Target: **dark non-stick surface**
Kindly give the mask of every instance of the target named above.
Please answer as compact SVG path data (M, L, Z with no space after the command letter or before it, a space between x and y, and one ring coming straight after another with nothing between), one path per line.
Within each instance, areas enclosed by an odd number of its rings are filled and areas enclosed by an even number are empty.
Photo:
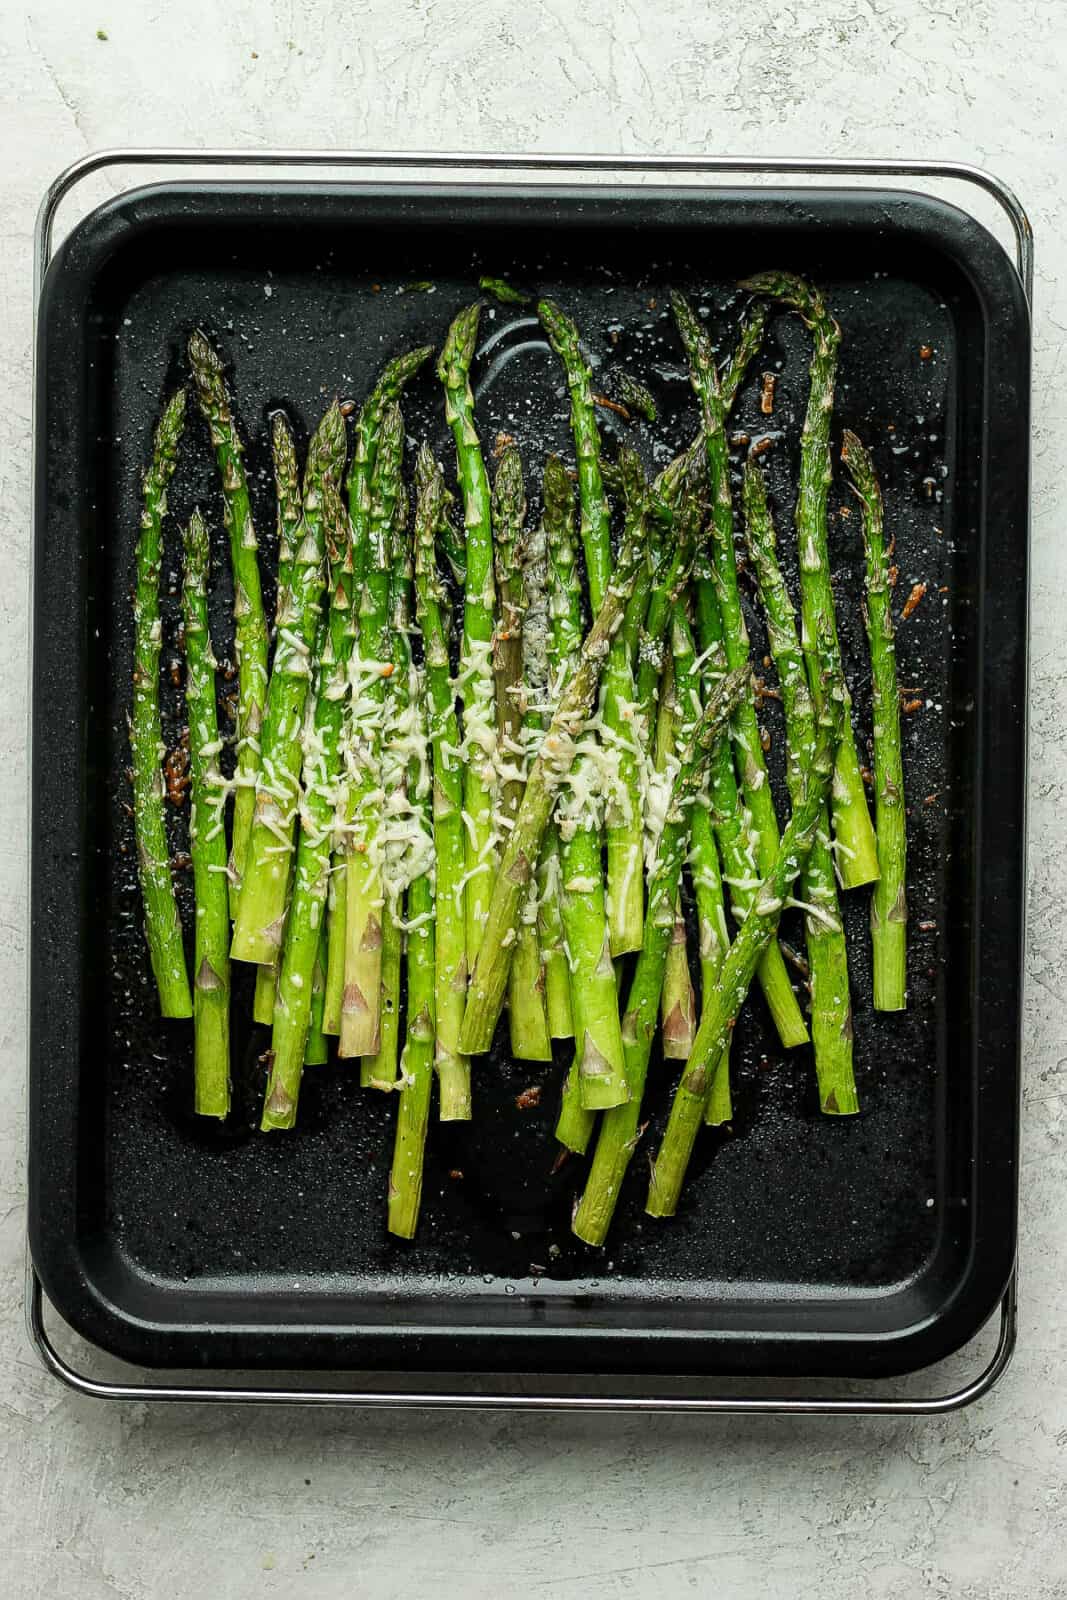
M890 227L829 228L812 202L791 217L760 202L746 226L708 226L692 203L662 209L658 228L560 203L561 227L531 213L441 207L428 228L418 208L348 200L168 192L139 201L141 230L96 271L90 306L85 397L92 446L78 521L85 562L87 773L82 811L86 908L78 948L83 991L75 1211L86 1279L156 1323L231 1325L487 1324L498 1329L607 1329L880 1335L937 1310L965 1274L972 1245L975 1061L974 891L982 512L975 467L983 431L981 313L973 289L931 238L897 235L915 202L897 201ZM865 890L844 897L852 970L860 1118L835 1120L818 1114L810 1049L783 1053L758 997L747 1004L733 1050L735 1123L701 1137L677 1220L661 1224L643 1216L648 1152L659 1139L676 1073L654 1056L646 1095L650 1125L631 1169L607 1248L593 1252L572 1237L568 1219L587 1164L574 1157L556 1171L553 1128L568 1049L549 1068L510 1059L503 1028L492 1056L475 1063L473 1123L431 1126L419 1238L407 1245L386 1235L383 1209L396 1106L341 1062L306 1070L295 1134L257 1134L268 1032L252 1025L249 971L234 969L234 1113L222 1128L191 1115L191 1027L160 1022L142 935L126 772L132 630L129 598L141 471L165 393L185 376L183 341L197 324L212 334L230 367L267 574L275 554L267 418L284 405L304 442L333 393L362 398L384 360L416 342L437 344L485 270L553 296L575 315L604 392L624 369L650 384L660 410L655 425L601 415L607 450L625 438L656 468L692 437L696 413L666 294L675 285L691 295L725 353L744 306L735 278L769 264L815 274L844 330L833 443L849 425L873 446L895 545L897 615L915 582L927 593L898 634L898 674L913 707L904 718L911 927L908 1012L873 1013ZM515 436L533 482L548 448L572 454L562 374L531 312L487 303L474 375L482 437ZM788 572L796 579L791 523L810 338L794 316L778 314L734 410L733 431L774 441L764 456ZM198 504L214 527L214 644L225 671L231 636L229 575L215 472L205 429L193 407L171 492L164 579L164 662L178 655L179 526ZM870 713L858 511L838 470L830 502L830 539L839 622L862 757L869 751ZM451 473L453 456L431 367L404 404L411 445L428 436ZM184 720L179 670L164 696L165 738L172 745ZM769 699L762 710L775 774L784 750L780 708ZM225 1346L253 1362L279 1353L263 1330ZM773 415L759 411L761 374L777 374ZM179 1349L164 1331L140 1351L164 1360ZM783 918L782 937L803 950L799 912ZM191 873L178 890L186 928L192 925ZM187 815L173 812L173 847L185 850ZM541 1104L521 1111L515 1097L536 1082ZM749 607L753 646L764 653L759 611ZM302 1357L337 1359L336 1342Z

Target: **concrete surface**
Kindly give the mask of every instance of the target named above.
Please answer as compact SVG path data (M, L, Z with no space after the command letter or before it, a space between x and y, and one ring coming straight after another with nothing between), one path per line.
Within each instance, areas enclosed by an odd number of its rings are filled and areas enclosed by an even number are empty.
M1067 341L1064 176L1067 15L1055 0L752 0L738 9L689 0L492 3L482 0L229 1L108 0L19 6L5 0L0 8L0 363L6 400L0 411L0 995L0 1589L14 1600L125 1600L300 1596L616 1597L710 1592L785 1600L950 1596L955 1600L1030 1600L1067 1594L1064 1518L1067 1451L1067 1194L1067 1036L1064 596L1067 586L1064 354ZM931 155L979 162L1011 181L1029 206L1039 242L1036 317L1031 866L1023 1167L1022 1321L1019 1357L998 1392L968 1413L933 1422L593 1420L255 1414L101 1406L68 1396L38 1371L22 1333L25 884L23 880L30 385L30 243L34 210L48 178L87 149L126 143L207 143Z

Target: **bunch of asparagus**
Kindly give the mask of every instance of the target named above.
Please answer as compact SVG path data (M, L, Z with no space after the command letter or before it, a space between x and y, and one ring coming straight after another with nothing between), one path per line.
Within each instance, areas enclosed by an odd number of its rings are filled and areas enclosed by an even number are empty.
M505 442L490 481L470 384L481 306L464 308L450 325L435 367L455 448L456 492L424 442L407 487L402 393L432 354L424 347L390 361L355 416L350 450L345 406L331 403L310 441L302 474L290 424L278 413L271 425L278 535L277 610L268 626L243 450L220 358L201 332L188 343L194 391L215 451L232 578L238 687L232 773L224 777L207 603L211 540L199 512L186 528L183 609L196 927L191 991L170 870L161 768L159 573L167 492L185 419L184 390L166 405L145 479L137 568L132 748L136 831L148 946L164 1016L194 1016L195 1110L228 1115L230 962L256 965L255 1017L272 1030L261 1128L292 1129L305 1065L325 1061L331 1036L342 1059L360 1059L360 1081L399 1099L387 1226L405 1238L416 1231L434 1075L444 1121L472 1116L471 1059L489 1051L506 1006L513 1056L550 1063L554 1041L572 1041L555 1135L568 1151L595 1149L572 1226L581 1240L603 1244L641 1128L641 1100L656 1034L682 1071L649 1184L648 1213L672 1215L699 1127L731 1119L730 1038L752 980L757 977L784 1048L806 1043L810 1032L775 935L785 905L804 910L815 1067L824 1112L856 1113L848 961L837 891L870 883L876 1007L904 1007L906 915L904 809L889 573L879 489L868 451L848 432L842 457L862 506L873 695L876 826L867 807L838 642L826 545L831 416L840 331L816 289L791 275L769 272L745 284L753 297L735 352L720 371L704 324L680 294L671 301L700 413L695 439L651 482L635 450L604 456L591 370L573 320L547 299L536 310L569 392L575 467L550 454L543 464L540 519L530 520L520 451ZM727 419L775 304L797 313L812 334L809 403L801 440L797 518L800 626L778 559L776 528L758 464L745 462L740 501L786 719L789 817L781 830L764 756L738 575ZM681 886L688 865L696 905L699 947L689 952ZM653 416L652 397L630 377L630 407ZM463 597L456 639L449 600Z

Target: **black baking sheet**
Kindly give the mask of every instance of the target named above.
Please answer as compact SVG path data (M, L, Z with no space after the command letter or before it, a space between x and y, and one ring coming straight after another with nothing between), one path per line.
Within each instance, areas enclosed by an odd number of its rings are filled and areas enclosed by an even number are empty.
M147 1364L692 1372L884 1373L916 1368L964 1342L996 1305L1014 1258L1025 744L1029 328L1018 277L997 244L964 214L928 197L870 191L564 190L167 184L128 195L95 212L63 245L49 271L40 314L33 727L30 1221L33 1258L59 1311L100 1346ZM206 326L230 364L265 548L274 529L266 418L282 403L305 439L335 391L360 399L387 357L442 334L485 271L552 294L576 316L603 389L624 366L653 388L661 420L631 428L604 412L605 438L626 437L656 466L691 437L697 418L666 296L673 285L690 293L725 351L744 305L735 279L772 264L815 275L844 329L833 440L849 425L874 447L900 570L895 609L918 580L928 593L898 635L899 678L922 704L904 719L911 923L909 1011L897 1017L872 1012L865 892L847 896L861 1118L819 1115L809 1050L782 1053L757 996L749 1002L734 1050L734 1127L702 1134L676 1221L645 1218L646 1159L635 1157L606 1250L590 1251L568 1229L583 1161L553 1173L553 1129L567 1048L549 1069L495 1053L475 1063L475 1118L469 1126L431 1124L422 1219L413 1245L387 1236L383 1209L395 1107L342 1062L307 1070L293 1136L256 1134L267 1033L250 1025L250 988L239 968L234 1003L235 1112L222 1128L191 1115L191 1028L159 1020L142 937L125 772L131 655L130 589L141 471L164 393L184 375L183 343L193 325ZM571 452L562 376L530 312L487 302L475 378L482 433L515 435L532 470L549 447ZM766 457L787 559L809 340L795 317L777 315L733 415L736 429L784 435ZM198 503L213 522L218 577L213 614L219 656L230 602L218 494L204 429L192 418L171 492L164 584L166 657L177 623L177 526ZM870 737L858 522L837 473L829 537L861 751ZM437 384L429 367L405 403L407 430L453 463ZM655 1148L675 1078L655 1057L649 1073L647 1149ZM773 417L759 412L760 373L779 374ZM766 704L774 764L782 744L777 707ZM181 723L178 690L164 699L165 732ZM539 1082L541 1105L520 1111L515 1096ZM803 944L795 912L782 933Z

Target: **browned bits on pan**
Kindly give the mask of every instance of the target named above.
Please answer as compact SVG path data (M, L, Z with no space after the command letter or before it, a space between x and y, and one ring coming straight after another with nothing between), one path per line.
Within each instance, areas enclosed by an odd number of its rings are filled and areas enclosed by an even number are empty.
M382 287L380 283L371 283L370 288L372 293L376 294L380 293Z
M773 412L777 379L776 375L771 372L764 372L761 377L760 410L763 415L770 416Z
M750 435L742 431L738 431L731 435L729 442L732 448L745 448L750 442Z
M464 1174L462 1170L458 1168L449 1169L448 1175L451 1180L460 1181L464 1179Z
M761 455L771 448L774 441L770 435L765 435L755 440L751 445L750 452L751 457L756 457Z
M657 306L657 300L654 296L648 300L648 310L655 310Z
M355 414L356 406L354 401L350 399L346 399L340 403L340 410L343 417L348 418Z
M765 727L760 729L760 741L761 747L764 753L770 752L772 741L770 731Z
M929 806L933 804L938 800L940 791L925 796L922 802L924 806Z
M890 587L895 587L897 583L899 574L899 569L895 564L891 564L888 569L888 580Z
M917 922L917 927L919 931L928 932L936 931L937 925L936 920L928 919Z
M937 592L942 595L949 592L949 585L940 585Z
M168 667L168 674L170 681L174 687L180 687L182 682L181 663L179 658L175 657L170 660Z
M174 855L173 862L173 870L176 872L186 872L191 869L192 863L192 859L190 854L186 852L178 852Z
M928 344L922 344L919 349L919 355L922 360L930 360L933 354L933 347Z
M541 1086L536 1084L528 1086L515 1097L515 1104L517 1109L522 1110L530 1109L539 1106L541 1099Z
M187 727L183 731L177 746L167 754L164 764L164 773L167 799L176 807L183 807L190 784L188 742L189 736Z
M904 713L909 715L921 709L923 705L923 701L917 698L907 700L903 703L901 708Z
M618 344L620 336L620 330L616 328L612 328L609 332L609 338L612 345L614 346Z
M839 516L846 521L851 515L851 507L846 504L840 507Z
M860 774L863 781L868 787L873 787L874 781L874 776L872 770L868 767L864 766L860 766Z
M594 392L591 397L595 405L601 408L609 410L618 415L629 424L632 420L631 414L625 405L602 394Z
M493 458L499 460L506 449L516 443L515 437L504 431L499 431L495 437L491 452Z
M914 613L927 591L927 586L925 582L918 582L913 586L901 612L901 620L906 620Z

